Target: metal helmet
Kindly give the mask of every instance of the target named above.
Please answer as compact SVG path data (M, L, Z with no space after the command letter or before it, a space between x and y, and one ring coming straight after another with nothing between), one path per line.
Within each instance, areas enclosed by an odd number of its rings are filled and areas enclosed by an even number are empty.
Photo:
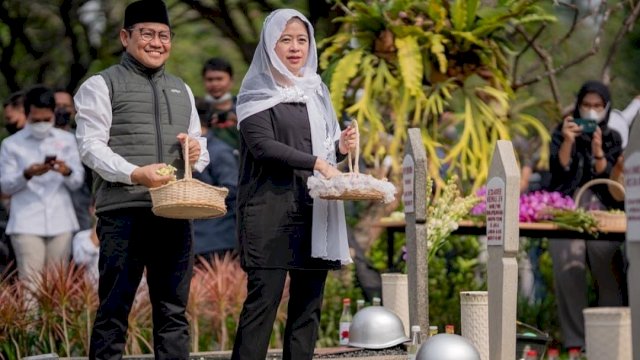
M404 331L404 327L400 318L393 312L381 306L370 306L362 309L356 313L352 320L349 332L349 346L371 349L382 349L392 347L409 340Z
M468 340L461 336L453 334L438 334L431 337L421 346L419 351L416 356L416 360L480 360L481 358L479 353L472 343Z

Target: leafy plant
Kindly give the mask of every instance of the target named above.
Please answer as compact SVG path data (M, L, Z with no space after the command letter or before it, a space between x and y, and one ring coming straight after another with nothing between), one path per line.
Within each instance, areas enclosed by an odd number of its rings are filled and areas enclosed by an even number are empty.
M319 62L329 82L335 110L356 118L362 126L363 156L371 161L389 154L394 158L395 170L399 169L399 159L409 126L421 128L429 162L430 174L440 186L444 184L439 169L446 162L449 174L459 172L463 180L470 180L477 188L488 176L489 155L497 139L509 139L512 135L533 132L542 138L544 150L549 140L548 132L539 120L509 106L516 96L507 77L510 72L509 56L513 40L509 37L515 26L555 21L534 0L499 0L495 7L481 6L478 0L438 0L426 2L419 0L353 0L343 7L346 15L335 20L343 24L342 31L320 43L324 49ZM450 110L453 114L451 125L459 128L459 138L449 144L440 129L443 115Z

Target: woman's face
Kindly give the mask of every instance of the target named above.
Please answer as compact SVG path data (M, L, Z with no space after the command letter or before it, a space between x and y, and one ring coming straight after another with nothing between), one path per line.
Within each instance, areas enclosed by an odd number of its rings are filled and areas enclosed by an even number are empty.
M301 76L300 72L302 68L306 63L308 57L309 47L309 37L307 29L304 23L299 19L293 17L287 24L276 44L275 48L275 52L280 60L290 72L297 76Z

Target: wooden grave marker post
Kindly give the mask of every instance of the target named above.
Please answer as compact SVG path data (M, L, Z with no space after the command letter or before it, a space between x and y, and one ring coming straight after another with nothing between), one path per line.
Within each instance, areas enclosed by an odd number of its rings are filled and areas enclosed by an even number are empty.
M519 245L519 186L520 174L512 145L510 141L499 140L496 145L491 164L487 185L487 213L486 226L488 250L488 275L489 309L489 352L491 360L512 360L516 354L516 326L518 267L516 257Z

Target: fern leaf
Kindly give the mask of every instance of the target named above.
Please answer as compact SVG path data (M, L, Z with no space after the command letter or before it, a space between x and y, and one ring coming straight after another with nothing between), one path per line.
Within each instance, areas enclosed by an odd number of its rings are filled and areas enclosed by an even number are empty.
M467 0L455 0L451 8L451 21L454 29L460 31L465 29L467 24Z
M448 62L445 52L445 45L448 41L443 35L439 34L434 34L429 37L429 49L432 54L436 57L438 64L438 69L442 74L446 73Z
M420 52L419 46L416 38L412 36L407 36L407 37L395 39L395 45L398 50L398 61L401 75L405 86L413 97L422 91L422 83L423 69L422 56Z
M337 64L332 77L330 85L331 97L336 113L340 114L342 111L344 103L344 95L351 79L358 73L359 65L361 61L363 52L360 50L353 50L355 51L348 52Z
M350 34L346 33L339 33L334 36L330 38L330 42L321 42L317 47L322 48L327 43L332 44L322 51L322 54L320 55L319 64L321 69L325 69L329 66L329 62L332 56L338 55L339 51L343 49L345 45L349 42L351 38Z

